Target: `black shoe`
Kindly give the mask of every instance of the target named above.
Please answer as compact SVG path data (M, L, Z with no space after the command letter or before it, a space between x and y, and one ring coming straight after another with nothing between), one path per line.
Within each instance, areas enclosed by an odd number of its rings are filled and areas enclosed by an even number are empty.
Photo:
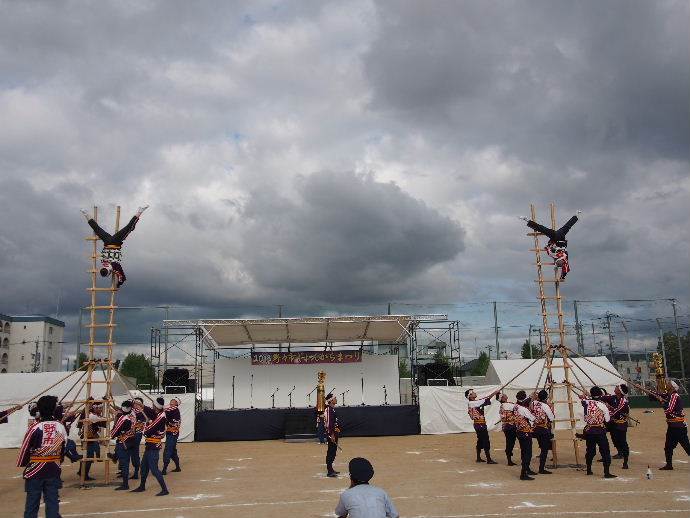
M619 460L619 459L623 459L623 455L619 453L616 453L613 457L612 455L612 459Z
M130 491L136 493L143 492L145 491L145 487L140 486L135 489Z
M609 473L605 473L604 476L604 478L609 479L613 478L617 478L617 476L613 474Z
M326 476L330 478L337 478L337 476L338 476L336 472L330 472L329 474L328 472Z
M177 467L175 468L170 472L181 472L181 471L180 467Z
M626 470L629 469L628 463L626 462L624 462L622 466L622 469Z
M529 475L532 476L537 475L537 472L535 472L530 469L529 469L525 472Z
M535 480L534 478L525 473L520 476L520 480L528 480L532 481Z
M673 470L673 466L671 464L667 464L659 468L659 470Z
M593 472L591 470L587 470L586 475L593 475Z
M165 496L169 494L169 492L166 488L166 490L162 490L154 496Z
M552 474L552 472L545 469L541 469L537 472L540 474Z
M127 486L122 485L115 488L115 490L121 491L125 490L129 490L129 487Z
M490 458L486 461L488 465L489 464L496 464L498 463Z

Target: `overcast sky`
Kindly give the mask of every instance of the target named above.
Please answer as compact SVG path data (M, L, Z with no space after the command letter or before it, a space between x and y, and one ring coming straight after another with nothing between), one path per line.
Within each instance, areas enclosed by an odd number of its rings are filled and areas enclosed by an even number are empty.
M690 289L688 204L690 187L690 11L688 1L591 1L209 2L122 0L110 2L0 2L0 313L54 313L59 296L61 316L70 322L87 299L88 229L78 210L98 204L111 224L114 204L120 204L126 221L142 203L151 206L126 244L124 264L129 280L119 295L121 305L185 304L202 316L226 307L279 304L305 308L339 308L390 302L426 303L534 299L533 258L520 215L527 215L531 201L545 219L549 201L557 202L561 223L580 208L584 215L569 235L572 267L565 294L571 299L679 298L686 305Z

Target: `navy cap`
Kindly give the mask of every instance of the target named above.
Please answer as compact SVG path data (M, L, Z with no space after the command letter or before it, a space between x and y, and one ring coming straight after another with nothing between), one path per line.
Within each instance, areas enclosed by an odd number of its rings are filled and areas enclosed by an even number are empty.
M358 457L350 460L349 465L349 471L351 479L361 482L367 482L374 476L374 469L370 462L364 458Z

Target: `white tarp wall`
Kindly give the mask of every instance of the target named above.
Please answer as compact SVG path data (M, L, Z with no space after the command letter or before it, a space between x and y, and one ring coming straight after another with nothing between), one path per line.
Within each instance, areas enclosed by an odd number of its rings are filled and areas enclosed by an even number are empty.
M9 373L0 375L0 409L4 410L16 404L23 403L50 386L67 376L68 372L51 372L47 373ZM31 418L29 414L28 405L10 415L7 424L0 424L0 448L18 448L21 444ZM179 441L184 442L192 442L194 437L194 394L178 394L182 401L181 411L182 421L181 435ZM80 387L79 382L74 390L70 390L82 373L76 373L50 390L45 394L57 396L60 400L69 391L68 400L75 398ZM117 404L131 397L138 395L137 391L128 392L126 387L116 376L111 387ZM79 444L78 430L76 426L71 426L70 437ZM104 379L102 372L94 373L94 379ZM176 395L164 395L166 402ZM84 390L78 399L84 399ZM146 404L151 404L146 398L142 396ZM151 395L153 399L158 396ZM100 384L95 387L104 386Z
M275 407L289 407L288 393L295 386L292 401L293 407L306 407L308 402L306 394L312 391L317 382L317 373L321 371L326 372L326 391L333 389L339 399L342 392L349 390L345 397L347 405L357 405L363 402L368 405L380 405L384 403L383 385L387 390L387 400L389 404L400 404L399 386L398 358L394 355L371 355L363 354L361 363L345 363L339 364L329 363L305 365L298 364L262 365L251 365L251 358L217 359L215 365L214 409L227 409L232 407L232 381L235 376L235 408L271 408L271 394L278 388L275 398ZM316 392L311 395L311 405L315 406ZM250 385L253 373L253 394L250 398ZM364 391L362 395L361 381L364 377Z
M473 424L467 413L467 401L463 393L470 387L440 387L419 387L421 434L437 434L467 432L474 432ZM534 360L492 360L487 371L486 379L489 384L485 386L473 387L478 396L487 395L510 380ZM572 370L587 389L593 386L592 380L612 394L614 386L622 382L619 378L582 359L569 359L576 362L583 370L572 366ZM503 390L509 397L509 401L514 402L516 393L520 390L525 390L528 394L535 390L544 361L537 362ZM490 430L500 430L499 417L499 402L492 398L492 405L485 410L487 424ZM574 416L578 421L577 428L583 427L583 410L578 398L574 395ZM558 402L555 406L555 414L558 419L569 418L569 404ZM613 372L617 372L606 357L592 357L588 359ZM567 397L566 388L557 388L554 394L555 401L565 401ZM553 369L554 378L557 383L563 381L563 369ZM557 423L556 429L568 429L570 425L566 422ZM562 365L562 358L554 358L554 365ZM540 385L544 386L546 373L541 378ZM572 383L579 388L577 379L571 379Z

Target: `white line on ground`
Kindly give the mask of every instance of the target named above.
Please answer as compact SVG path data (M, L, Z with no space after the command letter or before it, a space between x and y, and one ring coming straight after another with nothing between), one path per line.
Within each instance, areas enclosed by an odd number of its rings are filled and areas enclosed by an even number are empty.
M679 501L690 501L690 496L688 495L684 495L679 497L678 497L674 500Z
M503 486L503 484L501 483L487 482L478 482L480 483L476 483L466 484L465 487L470 487L489 488L495 488Z
M423 453L424 452L418 451L408 451L405 453L410 454L419 455Z
M535 504L531 502L527 501L523 501L520 505L515 506L511 506L508 508L513 509L534 508L540 508L555 507L555 505L549 504Z
M222 496L220 495L202 494L195 494L197 495L189 496L178 496L175 498L179 499L195 501L212 498L218 498Z
M224 459L227 461L240 461L251 460L254 458L249 457L247 458L230 458Z
M614 495L637 494L669 494L688 493L685 488L680 490L657 490L639 491L632 490L624 491L620 490L614 491L564 491L534 492L496 493L491 493L492 497L536 496L569 495ZM447 499L455 498L478 497L485 497L488 495L485 492L481 493L458 493L450 495L427 495L391 497L395 500L420 499L419 500L440 498Z
M684 464L688 464L688 461L680 460L676 460L673 462L676 462Z

